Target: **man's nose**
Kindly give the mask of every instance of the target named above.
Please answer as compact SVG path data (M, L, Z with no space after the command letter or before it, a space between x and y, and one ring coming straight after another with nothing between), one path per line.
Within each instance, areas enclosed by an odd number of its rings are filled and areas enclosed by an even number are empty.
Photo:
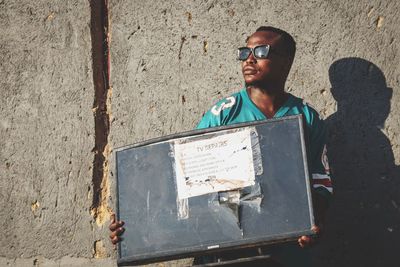
M257 60L256 59L253 54L253 53L252 51L246 60L247 63L254 63L252 64L256 63Z

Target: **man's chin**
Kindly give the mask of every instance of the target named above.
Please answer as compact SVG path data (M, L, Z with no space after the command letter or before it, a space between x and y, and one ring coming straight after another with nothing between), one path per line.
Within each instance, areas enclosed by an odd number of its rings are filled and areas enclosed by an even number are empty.
M264 87L262 86L266 83L261 81L255 80L251 81L245 81L245 86L248 87Z

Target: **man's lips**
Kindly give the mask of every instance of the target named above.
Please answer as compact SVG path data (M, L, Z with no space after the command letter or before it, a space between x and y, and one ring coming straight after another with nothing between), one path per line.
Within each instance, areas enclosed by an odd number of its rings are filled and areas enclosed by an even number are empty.
M243 70L243 74L246 75L253 75L257 73L257 70L254 68L249 67L245 67Z

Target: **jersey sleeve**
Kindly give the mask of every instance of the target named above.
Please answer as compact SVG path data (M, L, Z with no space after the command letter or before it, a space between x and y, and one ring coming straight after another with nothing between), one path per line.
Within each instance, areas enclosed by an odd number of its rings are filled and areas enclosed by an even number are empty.
M332 195L333 191L329 165L328 161L326 144L327 134L326 126L323 120L318 117L320 116L314 116L313 121L311 125L309 140L310 154L310 169L312 185L314 190L318 193L322 195L329 201Z
M212 127L220 126L220 123L219 118L212 114L210 110L206 112L198 124L196 128L197 129L211 128Z
M230 112L231 108L235 105L237 101L235 97L231 96L221 100L213 106L210 110L206 112L201 120L197 126L196 129L201 129L220 126L225 125L227 125Z

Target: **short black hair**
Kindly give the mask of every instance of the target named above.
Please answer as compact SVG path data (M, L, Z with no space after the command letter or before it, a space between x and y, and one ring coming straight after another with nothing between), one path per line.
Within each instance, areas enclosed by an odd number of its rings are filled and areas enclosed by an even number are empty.
M294 58L296 50L296 43L294 39L290 34L283 30L270 26L261 26L255 31L258 32L264 31L267 32L272 32L276 33L280 35L280 40L282 41L283 49L284 52L292 62Z

